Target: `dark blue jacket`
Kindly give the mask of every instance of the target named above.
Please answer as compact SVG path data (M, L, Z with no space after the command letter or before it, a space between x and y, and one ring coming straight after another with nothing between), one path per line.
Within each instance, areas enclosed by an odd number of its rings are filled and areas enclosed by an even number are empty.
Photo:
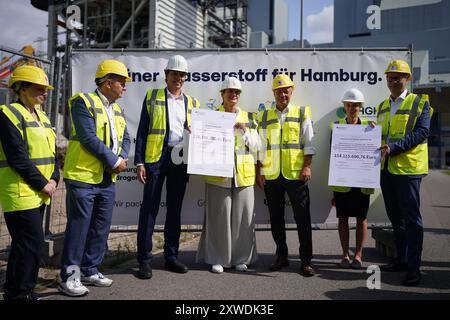
M71 110L71 113L73 124L80 142L85 148L109 168L112 168L118 160L118 155L115 155L111 150L113 143L111 138L110 149L96 136L96 128L93 116L86 107L84 100L80 97L74 104ZM128 157L130 146L130 139L126 125L124 132L124 135L122 143L122 149L119 156L125 159ZM71 183L75 182L68 179L64 179L70 181Z

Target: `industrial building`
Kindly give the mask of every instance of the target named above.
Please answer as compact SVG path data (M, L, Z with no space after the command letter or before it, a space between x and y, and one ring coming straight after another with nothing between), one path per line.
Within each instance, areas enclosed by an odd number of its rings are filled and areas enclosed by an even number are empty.
M450 11L450 0L416 0L412 1L402 0L391 1L381 0L334 0L334 47L406 47L412 44L413 52L413 90L417 93L428 94L434 111L429 142L429 157L431 167L441 168L450 166L450 42L445 40L450 38L450 21L447 16ZM379 6L381 21L379 29L368 29L367 20L371 14L367 14L367 8L372 5Z
M288 9L284 0L74 0L31 0L32 6L49 12L49 35L48 56L53 56L55 52L65 50L57 44L58 27L63 27L67 34L66 43L74 48L213 48L219 47L228 48L264 47L268 44L280 43L288 39ZM71 6L77 6L80 21L74 28L66 25L66 20L70 21L75 9L67 10Z

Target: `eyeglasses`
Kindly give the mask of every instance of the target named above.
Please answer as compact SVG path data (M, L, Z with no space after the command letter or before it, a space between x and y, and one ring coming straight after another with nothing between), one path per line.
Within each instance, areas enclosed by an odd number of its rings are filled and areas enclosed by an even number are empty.
M396 77L386 77L387 82L399 82L403 79L407 77L402 76L398 76Z
M354 109L359 108L363 107L359 104L347 104L346 107L351 108L356 108Z
M241 91L236 89L236 90L231 89L227 89L226 92L229 94L233 94L240 95Z
M113 83L115 82L119 83L122 88L125 88L126 87L126 83L125 81L121 81L116 79L107 79Z

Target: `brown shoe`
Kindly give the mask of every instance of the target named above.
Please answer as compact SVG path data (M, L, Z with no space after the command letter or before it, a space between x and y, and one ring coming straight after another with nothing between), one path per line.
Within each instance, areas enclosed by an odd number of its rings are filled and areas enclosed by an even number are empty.
M313 267L312 268L311 264L304 264L301 266L300 273L301 275L305 277L310 277L314 276L315 273Z

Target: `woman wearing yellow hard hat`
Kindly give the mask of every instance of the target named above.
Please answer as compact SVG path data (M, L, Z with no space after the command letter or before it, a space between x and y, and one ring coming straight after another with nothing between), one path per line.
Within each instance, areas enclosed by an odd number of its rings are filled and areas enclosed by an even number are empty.
M51 125L50 121L40 107L45 102L48 90L54 88L49 85L47 76L43 70L34 66L22 66L15 69L9 80L8 87L12 89L17 96L17 102L0 106L0 182L0 203L3 210L6 224L12 240L4 287L4 300L34 300L38 299L33 291L37 281L42 245L44 241L44 235L42 227L42 219L45 206L50 203L51 196L55 193L59 176L59 172L56 159L56 135Z
M236 122L234 126L235 140L234 156L235 166L233 178L206 176L205 217L197 254L197 262L203 261L210 265L212 273L222 273L225 268L234 268L238 271L243 272L247 271L248 266L256 261L257 256L255 232L254 197L255 171L255 154L260 144L259 137L256 130L256 118L253 114L237 107L242 89L239 79L232 77L227 77L223 82L220 90L223 102L218 111L236 113Z

